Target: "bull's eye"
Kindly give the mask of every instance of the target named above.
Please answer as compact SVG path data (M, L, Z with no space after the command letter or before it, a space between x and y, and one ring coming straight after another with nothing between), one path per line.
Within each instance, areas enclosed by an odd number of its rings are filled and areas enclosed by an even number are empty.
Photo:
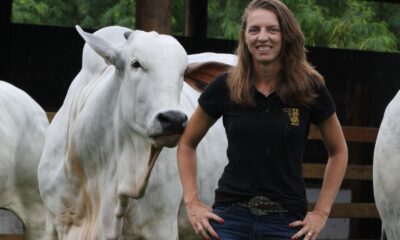
M131 62L131 67L136 68L134 69L141 68L141 64L138 62L140 61L134 60Z

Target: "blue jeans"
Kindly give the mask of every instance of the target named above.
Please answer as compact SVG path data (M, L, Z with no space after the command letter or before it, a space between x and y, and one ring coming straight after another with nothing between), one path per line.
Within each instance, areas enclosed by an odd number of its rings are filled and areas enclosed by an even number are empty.
M220 240L290 240L292 236L300 230L300 227L292 228L287 225L292 222L299 220L294 214L285 212L273 213L267 213L266 215L258 216L251 213L249 208L236 204L225 204L220 206L216 206L213 210L214 213L224 219L224 223L220 224L213 220L210 221L210 223L219 236Z

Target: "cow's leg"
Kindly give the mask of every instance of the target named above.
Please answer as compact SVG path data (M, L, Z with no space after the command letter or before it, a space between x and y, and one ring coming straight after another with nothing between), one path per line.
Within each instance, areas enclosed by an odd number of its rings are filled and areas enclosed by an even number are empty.
M47 214L46 215L46 221L45 232L45 236L44 240L57 240L61 239L58 235L56 228L55 224L54 226L54 221L50 219L52 218L49 213Z

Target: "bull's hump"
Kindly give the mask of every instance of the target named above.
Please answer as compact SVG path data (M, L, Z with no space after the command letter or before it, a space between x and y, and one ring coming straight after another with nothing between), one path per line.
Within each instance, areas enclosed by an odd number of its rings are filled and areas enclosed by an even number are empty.
M123 42L127 39L124 38L124 33L128 31L134 31L130 29L125 27L117 26L110 26L101 29L95 32L94 35L99 36L111 42Z

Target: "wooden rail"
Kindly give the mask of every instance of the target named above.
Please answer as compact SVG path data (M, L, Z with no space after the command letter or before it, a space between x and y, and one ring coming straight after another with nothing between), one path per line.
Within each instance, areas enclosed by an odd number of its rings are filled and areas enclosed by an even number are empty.
M372 166L370 165L348 165L344 179L349 180L368 180L366 181L372 180ZM325 168L325 164L304 163L303 166L303 177L309 179L322 179L324 175Z
M332 208L330 216L332 218L356 218L373 219L380 218L376 207L374 203L355 203L335 203ZM342 127L346 142L375 143L379 128L343 126ZM372 165L361 165L349 164L346 171L344 179L347 180L355 180L372 181ZM306 179L323 179L325 168L325 164L309 163L303 163L303 177ZM312 125L310 129L309 140L322 140L318 129L316 126ZM309 204L309 209L313 208L314 204Z
M374 143L376 140L379 128L362 127L346 126L342 126L343 131L345 138L347 142L355 142ZM311 140L322 140L321 137L320 133L318 129L315 125L311 125L308 139Z

